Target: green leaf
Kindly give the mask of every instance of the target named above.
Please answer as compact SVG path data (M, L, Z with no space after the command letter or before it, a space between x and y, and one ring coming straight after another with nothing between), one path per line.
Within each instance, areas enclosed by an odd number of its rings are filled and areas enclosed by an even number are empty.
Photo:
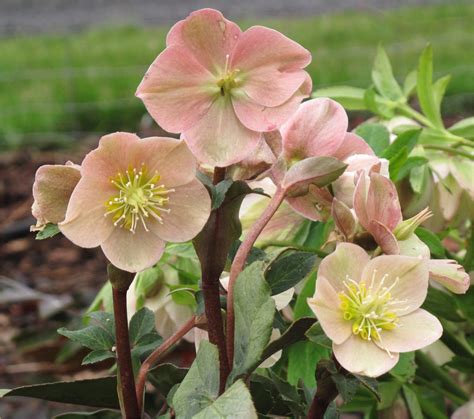
M294 311L294 320L298 319L302 317L313 317L314 314L307 303L307 298L312 297L315 291L316 273L312 273L314 274L309 275L305 281L303 287L296 300Z
M328 349L332 349L332 344L331 340L327 337L322 328L320 324L321 323L315 323L307 330L305 334L308 339L312 342L317 344Z
M382 157L391 160L402 150L406 150L407 154L411 152L418 142L421 131L421 129L410 129L397 136L394 142L387 147L383 152Z
M347 403L351 401L355 395L360 385L360 381L356 378L352 376L347 376L337 373L339 374L333 374L331 377L335 384L337 388L339 393L343 399L344 403Z
M420 58L419 63L417 77L417 94L421 109L428 119L432 122L434 126L441 129L443 127L438 100L434 93L432 80L433 72L433 54L431 45L428 45L423 51Z
M281 256L268 266L265 272L265 279L270 286L272 295L275 295L285 291L296 285L301 281L314 269L316 261L316 255L308 252L286 252Z
M238 380L229 388L215 401L206 408L193 417L196 419L207 419L240 418L257 419L258 417L257 413L253 404L252 398L248 389L242 380Z
M397 378L404 383L408 382L412 382L415 376L416 372L416 364L414 360L415 355L414 352L410 352L406 353L401 353L398 361L395 367L390 370L389 374Z
M139 359L144 357L148 355L161 344L163 340L161 336L155 331L153 331L142 336L138 341L135 346L132 350L133 355L139 358Z
M427 296L424 303L423 303L422 307L438 317L444 318L444 319L456 322L460 322L465 321L464 317L460 315L459 311L459 307L456 298L451 294L447 292L439 290L433 287L429 287Z
M92 350L111 350L115 343L114 337L104 329L100 327L96 326L89 326L79 330L68 330L64 328L60 328L57 332L62 335L67 337L72 340L77 342L86 347Z
M265 349L259 362L257 363L259 364L272 355L280 350L290 346L298 341L306 339L306 335L305 334L311 327L316 322L316 318L303 317L293 322L285 331L279 338L269 343Z
M149 309L144 307L135 313L131 319L129 325L130 342L134 345L145 335L155 331L155 317L153 312Z
M97 411L91 412L72 412L64 413L54 416L53 419L120 419L123 417L119 411L115 410L102 409Z
M375 88L372 86L365 90L364 97L364 101L367 108L369 110L375 114L380 116L384 119L391 119L394 115L393 111L387 104L387 100L377 95Z
M110 281L107 281L101 289L87 310L86 313L94 312L100 309L102 309L108 312L112 312L113 310L112 289Z
M418 227L415 231L415 233L429 248L432 255L438 258L445 258L446 256L445 250L443 245L441 241L437 235L429 230L422 227Z
M112 358L115 358L115 353L109 350L95 350L91 352L82 360L82 365L87 365L92 364L103 361L104 360Z
M66 403L101 408L119 409L120 408L117 396L117 384L116 377L105 377L94 379L39 384L20 387L9 390L0 390L0 398L17 396L26 397L62 403Z
M406 98L410 97L415 91L416 90L417 82L417 70L413 70L406 76L403 87L403 92Z
M401 89L393 74L391 65L388 57L385 51L381 45L379 45L377 51L372 71L372 80L378 91L381 95L391 100L396 101L404 97Z
M135 282L135 292L137 303L137 309L142 308L146 298L153 296L157 292L159 291L164 275L164 274L161 268L156 266L138 273Z
M258 261L250 265L240 274L235 283L234 290L235 327L234 348L234 357L233 368L229 377L229 383L245 374L256 367L270 338L275 311L275 304L273 299L271 298L270 289L264 278L264 262Z
M214 192L212 196L212 201L211 208L212 210L216 209L220 207L224 201L227 192L232 185L233 181L232 179L225 179L217 184L215 187Z
M474 376L474 362L472 358L473 357L465 357L457 355L456 355L445 365L448 367L472 376Z
M441 103L445 93L447 87L451 79L451 75L447 75L437 80L433 85L433 93L435 100L436 105L438 109L441 109Z
M170 284L166 285L171 289L168 295L171 295L172 299L176 304L190 306L194 306L195 302L195 294L199 289L198 284L194 285L188 285L184 286L179 284L175 285Z
M346 110L366 110L367 108L364 101L364 97L365 89L358 88L349 86L336 86L332 87L328 87L319 89L315 91L312 95L313 98L324 97L328 97L336 101L342 105Z
M313 389L316 385L315 373L317 364L322 359L329 358L329 350L312 342L306 341L300 341L290 347L288 353L288 363L287 378L289 383L295 385L299 382L300 378L306 386Z
M389 132L385 126L381 124L377 123L365 123L360 125L356 128L355 133L363 138L369 145L373 150L377 156L382 156L385 149L389 146L390 142L389 136Z
M378 386L378 390L380 395L380 401L378 404L377 410L381 410L386 409L392 406L399 393L402 383L398 381L389 381L385 382L380 382Z
M404 384L402 388L403 392L404 398L412 419L423 419L423 415L420 404L417 397L416 393L412 390L410 386Z
M181 368L169 363L165 363L157 366L150 370L147 376L148 380L158 389L160 393L166 397L167 395L174 386L182 382L189 370L185 368Z
M42 240L50 238L60 233L59 227L55 224L49 223L45 225L43 229L36 234L36 240Z
M473 117L469 117L458 122L452 125L448 130L450 132L455 135L457 135L464 138L470 139L474 139L474 115Z
M414 156L412 157L408 157L402 165L398 169L396 173L393 177L391 176L394 181L399 181L409 175L411 170L415 168L418 168L426 164L429 160L425 157L419 156Z
M218 397L219 389L219 369L218 352L216 346L204 340L200 345L196 358L181 384L180 384L173 397L173 406L177 417L185 419L192 418L197 414L207 407Z

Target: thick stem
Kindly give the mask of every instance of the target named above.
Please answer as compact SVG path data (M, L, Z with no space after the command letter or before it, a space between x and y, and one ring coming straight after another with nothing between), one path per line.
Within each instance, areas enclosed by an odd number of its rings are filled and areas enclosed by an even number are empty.
M318 366L316 372L317 389L312 401L308 414L308 419L323 419L329 405L338 395L338 390L332 378L332 374L325 368Z
M266 208L257 220L252 226L240 246L236 254L231 267L228 287L227 302L227 338L226 342L227 350L227 356L231 366L233 362L234 348L234 311L233 292L234 284L238 276L243 269L248 256L256 240L281 204L285 196L285 190L278 187L274 195Z
M163 342L159 347L154 350L142 364L137 377L136 392L136 396L140 406L142 404L147 374L150 369L164 353L181 340L196 324L196 318L194 315L190 320L183 325L178 331Z
M128 328L127 307L127 303L126 299L127 289L112 287L116 340L116 346L118 369L120 376L120 385L122 393L124 411L126 419L138 419L141 417L136 396L134 377L132 363Z

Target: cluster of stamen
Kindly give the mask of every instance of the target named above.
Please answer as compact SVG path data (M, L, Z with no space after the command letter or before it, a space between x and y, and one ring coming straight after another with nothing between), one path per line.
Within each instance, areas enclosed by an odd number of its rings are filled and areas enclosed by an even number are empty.
M221 76L217 81L217 86L219 87L221 96L225 96L231 92L235 88L239 86L241 81L237 74L241 71L237 69L231 70L229 68L229 55L226 55L226 61L224 70Z
M402 301L392 297L391 291L399 280L398 276L390 286L384 286L384 282L388 279L388 275L384 275L376 288L374 285L376 270L374 270L369 287L364 281L356 282L347 276L343 283L346 290L339 293L340 305L344 319L352 322L352 332L364 340L375 341L383 347L381 332L384 330L389 331L399 326L399 313L407 309L399 307Z
M111 216L115 226L127 229L134 233L139 223L143 224L144 231L148 231L147 222L151 217L159 223L163 223L162 213L166 213L170 212L170 208L165 208L169 200L169 193L173 192L173 189L166 189L163 184L159 184L160 176L156 171L152 174L148 173L146 166L143 163L138 171L136 168L130 168L111 179L111 183L117 188L117 194L113 196L105 203L106 211L104 216Z

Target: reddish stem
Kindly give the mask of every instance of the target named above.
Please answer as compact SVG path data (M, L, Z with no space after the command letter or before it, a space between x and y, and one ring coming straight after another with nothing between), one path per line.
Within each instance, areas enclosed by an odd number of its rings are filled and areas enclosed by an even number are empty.
M227 337L226 346L229 365L233 365L234 347L234 338L235 326L233 292L236 279L243 269L245 265L248 256L256 240L281 204L285 196L285 192L282 188L278 187L274 195L266 208L250 229L240 246L236 254L231 267L228 287L227 302Z
M129 337L127 311L127 298L126 300L127 289L118 289L112 286L116 341L116 347L118 368L120 376L120 385L122 393L124 412L127 419L139 419L141 415L136 396Z
M157 361L160 357L187 334L191 330L195 327L196 322L196 318L194 315L190 320L183 325L176 333L167 339L147 357L141 366L137 376L136 393L136 398L137 398L141 409L141 404L142 404L147 373L150 369Z

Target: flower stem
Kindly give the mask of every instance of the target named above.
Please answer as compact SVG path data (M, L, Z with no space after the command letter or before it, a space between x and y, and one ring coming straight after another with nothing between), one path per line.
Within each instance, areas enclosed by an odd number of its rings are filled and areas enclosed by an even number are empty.
M127 303L126 299L127 289L113 287L112 286L113 298L113 302L115 325L118 370L120 378L120 385L122 393L124 412L127 419L139 419L141 416L136 396L129 338L127 311Z
M143 400L146 378L148 372L161 356L180 340L191 330L196 326L196 316L194 316L183 325L178 331L167 339L147 357L145 361L143 362L137 375L136 396L140 406L141 407Z
M285 196L286 191L279 186L274 195L266 208L250 229L240 246L236 254L231 267L228 287L227 302L227 338L226 342L227 346L227 357L231 366L233 364L234 346L234 313L233 290L235 282L238 276L243 269L248 256L254 244L258 237L277 210L281 204Z
M431 149L435 150L444 151L448 153L455 154L462 156L471 160L474 160L474 154L468 152L463 150L461 150L446 146L431 144L426 144L422 146L426 149Z

